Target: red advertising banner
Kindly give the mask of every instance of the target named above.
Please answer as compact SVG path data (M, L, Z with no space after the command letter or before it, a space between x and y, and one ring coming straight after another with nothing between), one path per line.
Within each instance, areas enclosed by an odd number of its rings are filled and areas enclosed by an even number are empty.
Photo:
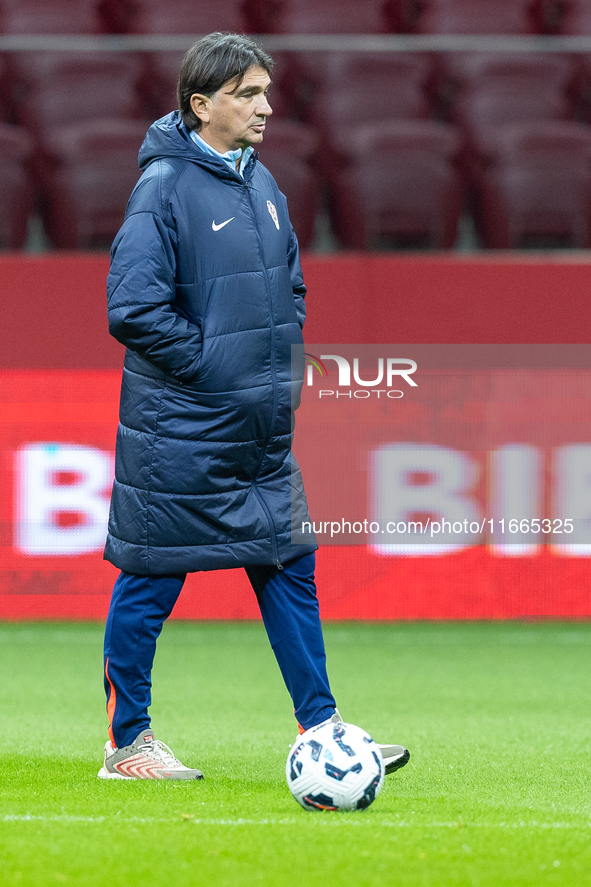
M322 548L320 558L340 579L340 589L329 577L324 587L326 612L333 618L399 619L404 618L505 618L591 615L591 368L586 346L454 347L312 346L297 420L295 451L306 484L312 527ZM417 386L412 388L399 376L387 377L388 353L406 359L403 368L418 360L407 379Z
M318 539L317 581L323 616L330 619L423 619L591 616L591 593L587 502L591 502L591 417L588 374L583 366L486 368L427 368L420 358L416 390L401 382L404 398L378 399L368 381L377 378L378 365L357 368L362 383L351 388L351 398L336 398L337 363L325 360L338 412L328 410L330 397L313 399L314 386L305 385L302 407L298 410L295 452L301 466ZM116 570L102 559L117 419L122 349L108 334L104 305L107 256L32 256L0 256L4 300L0 355L0 619L104 618ZM309 310L305 341L348 343L405 342L586 343L591 335L588 307L589 265L586 255L544 258L360 255L304 258ZM242 570L190 575L174 614L178 618L256 618L256 601ZM408 524L429 521L429 540L410 540ZM559 539L555 522L548 530L542 521L573 520L573 534ZM405 352L380 356L414 358ZM335 345L328 354L347 355Z
M118 571L102 559L112 477L121 375L117 370L0 371L0 490L1 494L0 579L0 619L77 618L105 618L110 592ZM242 570L191 576L174 615L181 618L256 618L257 609L253 594Z
M588 308L591 268L587 254L550 254L546 257L510 254L487 254L474 256L366 254L330 256L304 255L302 261L307 290L306 342L374 343L385 342L457 343L584 343L591 340L591 315ZM61 254L37 255L0 254L0 279L2 283L2 323L0 327L0 368L121 368L122 348L108 334L106 314L106 281L109 265L108 255Z
M296 452L305 480L314 530L320 544L317 579L325 619L494 618L553 616L583 617L591 614L591 369L524 369L417 372L418 387L400 398L354 396L354 391L368 391L369 371L359 372L366 384L351 389L352 398L318 397L318 392L340 390L305 385L302 405L297 415ZM117 371L5 371L0 374L0 422L2 529L0 553L0 618L103 618L116 570L102 559L112 473L120 375ZM191 575L175 612L177 618L254 618L258 614L253 594L241 570ZM418 537L418 523L428 529Z

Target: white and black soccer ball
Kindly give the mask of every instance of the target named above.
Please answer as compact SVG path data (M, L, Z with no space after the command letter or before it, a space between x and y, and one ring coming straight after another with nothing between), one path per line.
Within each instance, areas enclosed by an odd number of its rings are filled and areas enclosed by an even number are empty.
M286 776L289 789L298 803L306 810L353 810L366 808L375 800L382 787L385 775L383 758L379 748L370 736L358 726L346 723L327 723L310 729L301 735L289 752L286 767Z

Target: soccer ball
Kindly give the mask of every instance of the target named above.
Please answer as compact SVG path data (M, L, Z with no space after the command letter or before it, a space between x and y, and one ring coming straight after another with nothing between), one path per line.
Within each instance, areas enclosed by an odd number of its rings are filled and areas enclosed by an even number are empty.
M286 776L289 789L298 803L306 810L351 810L367 808L375 799L381 790L384 779L384 763L379 747L367 733L359 727L351 724L330 722L310 729L301 735L290 750L286 765Z

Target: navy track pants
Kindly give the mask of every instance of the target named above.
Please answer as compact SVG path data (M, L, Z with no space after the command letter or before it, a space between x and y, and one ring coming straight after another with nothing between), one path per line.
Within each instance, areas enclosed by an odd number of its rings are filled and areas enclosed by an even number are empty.
M139 733L150 726L148 710L151 700L151 672L158 636L182 589L186 574L162 576L141 576L122 572L115 583L105 630L105 686L110 727L109 734L115 747L130 745ZM246 572L257 597L267 634L294 705L295 717L305 730L330 717L335 711L335 701L330 689L326 668L326 659L314 579L315 555L313 553L286 563L281 570L274 566L248 566Z

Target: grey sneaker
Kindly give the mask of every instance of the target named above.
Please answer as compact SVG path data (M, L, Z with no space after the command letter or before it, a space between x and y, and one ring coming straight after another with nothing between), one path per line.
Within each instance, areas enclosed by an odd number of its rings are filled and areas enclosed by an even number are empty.
M410 751L401 745L376 743L378 746L384 760L385 770L385 774L388 775L405 766L408 762L410 758ZM321 724L333 723L340 723L344 722L337 708L334 714Z
M141 732L132 744L115 750L109 740L105 745L105 755L104 764L98 773L98 779L153 779L176 780L203 779L203 773L199 770L185 767L175 756L166 744L154 738L150 729Z
M377 743L383 757L385 766L385 774L388 775L405 766L408 762L410 758L410 751L401 745L383 744Z

